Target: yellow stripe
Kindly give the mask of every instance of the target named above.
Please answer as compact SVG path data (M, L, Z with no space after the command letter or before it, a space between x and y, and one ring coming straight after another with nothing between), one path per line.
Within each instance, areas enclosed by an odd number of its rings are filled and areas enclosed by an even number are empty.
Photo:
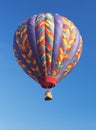
M64 49L60 48L60 54L63 54L63 50Z
M27 26L24 26L23 32L25 33L27 30Z
M46 24L44 23L46 22L41 20L39 24L39 28L44 24Z
M24 54L22 54L22 56L25 60L26 59L26 55Z
M69 45L70 44L66 45L66 49L70 49L72 47Z
M44 54L41 56L41 59L45 57L46 56L45 53L41 52Z
M50 64L52 60L52 59L49 53L47 53L47 57L48 57Z
M30 68L34 71L35 71L37 70L33 67Z
M74 43L74 39L73 39L69 41L69 44L73 44Z
M44 36L41 36L39 40L41 42L43 39L44 41Z
M45 36L42 36L37 40L37 44L46 38L43 37Z
M46 22L53 26L54 26L54 23L49 20L46 20Z
M32 50L30 48L28 55L28 57L32 56Z
M60 59L62 62L63 58L63 55L60 55Z
M49 25L46 21L45 24L46 25L49 27Z
M65 45L67 46L68 43L67 42L65 38L63 40Z
M27 34L26 34L23 40L23 46L25 43L25 41L27 38L28 37Z
M50 34L46 34L50 37L51 42L53 43L53 38Z
M20 66L23 68L27 67L23 64Z
M27 64L28 63L30 63L32 62L28 59L26 59Z

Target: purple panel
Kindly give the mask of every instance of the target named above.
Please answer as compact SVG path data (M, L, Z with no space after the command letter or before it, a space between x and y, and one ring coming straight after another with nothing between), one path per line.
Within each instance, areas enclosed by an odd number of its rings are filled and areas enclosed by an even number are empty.
M35 22L37 15L33 15L28 21L27 25L28 27L28 36L30 43L30 45L32 49L34 56L36 60L36 62L38 65L39 69L41 72L42 73L43 73L42 70L41 62L40 57L40 55L37 48L36 40L35 27Z
M63 26L62 17L60 15L56 14L52 15L54 16L54 29L55 27L54 34L54 41L53 48L52 61L52 71L53 69L56 65L57 57L58 59L58 54L60 47L62 43L62 38L63 30Z

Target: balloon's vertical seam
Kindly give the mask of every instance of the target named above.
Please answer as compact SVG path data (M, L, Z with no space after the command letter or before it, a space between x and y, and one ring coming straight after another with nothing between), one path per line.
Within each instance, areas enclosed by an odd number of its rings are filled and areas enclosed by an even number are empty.
M57 60L58 56L59 49L62 43L62 38L63 30L63 26L62 17L60 15L56 14L54 14L54 24L55 28L54 41L54 45L53 54L52 59L53 57L52 68L52 76L54 76L55 77L57 72L55 71L59 71L58 66Z
M28 28L28 36L30 41L30 45L34 55L35 60L36 58L36 64L37 62L36 66L37 65L39 70L37 71L39 72L38 75L37 80L38 78L42 73L42 68L41 64L40 57L37 47L36 42L36 35L35 26L35 22L37 15L34 15L34 16L30 18L27 24Z

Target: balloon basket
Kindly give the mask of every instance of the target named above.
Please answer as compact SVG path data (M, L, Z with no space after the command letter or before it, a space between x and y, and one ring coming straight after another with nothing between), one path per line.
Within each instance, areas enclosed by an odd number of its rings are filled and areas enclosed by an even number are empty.
M53 98L51 93L48 89L45 94L45 99L44 97L45 101L53 100L51 99Z

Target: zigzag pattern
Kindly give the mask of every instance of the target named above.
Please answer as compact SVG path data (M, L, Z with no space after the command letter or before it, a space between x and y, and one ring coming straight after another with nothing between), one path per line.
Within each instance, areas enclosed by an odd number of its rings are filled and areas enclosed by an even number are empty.
M62 73L58 80L60 80L68 74L72 69L72 67L73 69L79 60L82 52L82 38L80 38L80 43L79 47L77 51L72 59L72 60L68 65L64 71L63 73L62 71Z
M45 75L49 75L47 74L49 73L51 69L52 59L53 44L54 38L54 19L52 15L48 13L49 14L40 14L38 17L37 15L35 28L36 30L36 35L37 33L36 38L37 47L40 55L40 57L43 71Z
M46 54L47 68L47 72L49 76L51 72L49 71L51 71L52 59L53 46L54 40L54 16L53 18L52 14L48 14L50 13L46 14L45 19L45 38L46 50Z
M62 41L62 45L61 45L58 55L57 63L58 65L58 69L54 71L56 71L56 74L54 75L58 75L60 71L60 69L62 69L65 65L66 63L69 59L71 55L70 52L72 51L74 44L75 43L73 37L72 39L73 35L72 37L73 33L73 29L72 31L71 28L68 23L69 21L64 17L62 17L63 27Z
M46 59L46 54L45 39L45 15L43 14L39 14L41 15L37 16L35 23L36 22L35 28L37 36L36 34L36 42L37 46L40 56L42 68L44 74L47 75Z

